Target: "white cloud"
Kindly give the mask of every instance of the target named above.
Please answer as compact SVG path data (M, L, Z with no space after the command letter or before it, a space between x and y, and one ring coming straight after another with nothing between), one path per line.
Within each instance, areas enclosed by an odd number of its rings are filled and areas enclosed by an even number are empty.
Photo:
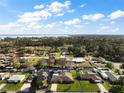
M111 24L115 24L116 22L115 21L111 21L110 25Z
M96 13L96 14L87 15L83 15L82 18L85 20L96 21L103 18L104 16L104 15L100 13Z
M24 14L18 17L20 18L16 21L20 22L25 23L33 22L37 22L41 20L42 19L46 19L51 16L52 16L52 14L44 10L40 10L42 11L29 12L24 13Z
M69 14L70 13L76 12L75 11L73 8L72 10L68 10Z
M66 1L63 3L56 1L55 1L49 5L46 5L46 9L44 9L52 13L56 16L62 16L66 13L64 12L70 12L68 13L72 12L74 12L70 10L71 1L70 3L70 1Z
M108 17L113 20L114 19L121 18L119 17L124 17L124 11L118 10L114 12L109 15Z
M59 1L55 1L49 6L49 10L51 10L53 12L60 12L66 9L69 9L70 1L66 1L63 3L57 2Z
M86 5L87 4L83 4L79 6L82 8L86 6Z
M61 33L65 31L66 29L67 33L71 33L71 31L77 31L77 30L82 28L82 25L80 25L81 21L81 20L77 18L71 19L73 20L68 20L63 22L63 21L54 22L45 24L46 20L50 17L57 16L62 16L66 13L71 13L75 11L75 10L70 8L71 3L70 1L66 1L63 3L55 1L51 3L51 4L43 6L42 5L38 5L34 6L34 9L37 9L31 12L24 12L23 14L19 15L17 20L14 22L13 22L6 24L0 25L0 29L1 33L16 33L14 34L19 33L17 34L22 33L55 33L53 32L57 33ZM72 25L74 26L70 28L70 25Z
M104 31L115 32L119 31L119 28L113 27L109 25L101 25L100 28L99 27L97 31L99 32Z
M44 5L37 5L32 8L36 9L43 9L44 7Z
M81 23L81 22L82 21L77 18L70 20L64 22L64 24L69 25L77 25Z

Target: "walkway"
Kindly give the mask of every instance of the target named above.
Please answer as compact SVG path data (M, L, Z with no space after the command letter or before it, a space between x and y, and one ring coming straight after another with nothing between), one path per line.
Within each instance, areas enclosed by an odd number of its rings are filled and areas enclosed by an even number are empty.
M99 86L100 92L101 93L108 93L108 92L105 88L101 83L97 83L98 88Z
M30 85L30 83L24 83L22 87L21 86L21 91L25 91L25 92L29 91Z
M51 87L51 91L57 91L57 84L52 84Z
M0 90L7 85L4 83L0 85Z

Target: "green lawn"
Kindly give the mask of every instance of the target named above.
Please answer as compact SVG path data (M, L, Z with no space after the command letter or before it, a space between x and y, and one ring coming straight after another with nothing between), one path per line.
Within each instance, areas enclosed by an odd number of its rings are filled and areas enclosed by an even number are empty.
M16 84L10 83L9 85L9 83L1 90L4 91L19 91L23 84L24 83L20 83Z
M73 74L72 75L74 79L74 83L70 84L58 84L57 89L59 91L77 91L90 92L97 92L99 89L97 85L93 83L90 83L90 82L86 80L79 81L75 78L77 78L76 71L72 70L69 72Z
M110 90L114 85L109 83L108 81L104 81L103 86L104 84L104 87L108 90Z
M80 81L82 87L81 87L84 93L85 92L98 92L99 88L98 87L95 83L91 83L87 80L84 80Z
M48 90L52 89L51 88L51 84L48 85Z
M70 84L58 84L57 89L59 91L81 91L79 81L75 80L74 83Z
M1 85L4 81L5 80L0 80L0 83Z
M81 91L79 82L80 81L76 80L77 74L76 76L76 71L72 70L70 72L72 75L74 79L74 83L70 84L58 84L57 89L59 91Z
M55 56L55 59L60 59L61 55L60 51L59 53L58 51Z

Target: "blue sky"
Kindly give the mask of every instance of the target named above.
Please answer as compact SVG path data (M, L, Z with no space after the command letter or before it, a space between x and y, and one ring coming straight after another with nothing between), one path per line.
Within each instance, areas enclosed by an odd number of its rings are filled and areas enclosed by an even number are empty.
M124 34L124 0L0 0L0 33L3 34Z

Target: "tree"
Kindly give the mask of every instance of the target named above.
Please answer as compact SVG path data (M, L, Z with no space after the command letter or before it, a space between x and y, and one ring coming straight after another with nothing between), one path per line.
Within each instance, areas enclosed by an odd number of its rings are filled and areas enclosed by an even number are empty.
M124 76L120 76L118 82L118 84L122 86L123 88L124 86Z
M124 69L124 62L121 66L122 69Z
M115 68L114 67L112 63L110 62L109 61L106 65L106 67L110 68L111 69Z
M110 93L124 93L124 87L123 89L120 85L116 85L114 86L110 89Z
M37 85L37 76L35 76L32 81L31 84L31 88L30 89L31 93L36 93Z
M121 74L120 70L118 69L115 70L116 73Z
M38 66L43 67L43 68L48 66L48 61L45 59L40 59L38 62Z
M21 65L18 59L14 58L13 61L13 65L16 69L20 68Z

